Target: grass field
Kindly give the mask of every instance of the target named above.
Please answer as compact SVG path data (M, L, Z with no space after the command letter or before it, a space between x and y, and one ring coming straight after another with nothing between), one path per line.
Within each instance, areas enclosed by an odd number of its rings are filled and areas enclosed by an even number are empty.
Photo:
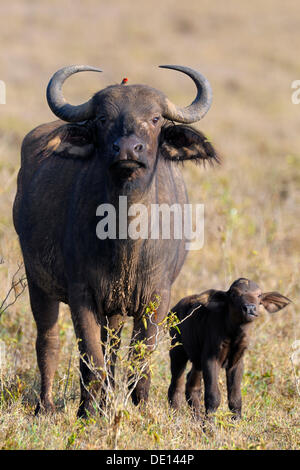
M79 397L78 358L75 339L68 308L62 304L60 320L61 357L55 384L55 400L60 411L52 417L33 417L39 389L39 378L35 354L35 325L30 311L27 290L0 317L0 348L1 354L0 383L0 449L299 449L299 404L300 372L296 363L295 340L300 340L298 295L299 289L300 151L300 107L291 103L291 82L300 78L300 65L297 50L300 39L299 20L300 6L298 1L263 0L218 2L190 0L181 3L170 0L148 2L140 1L68 0L36 1L16 0L0 6L0 79L6 82L7 104L0 107L0 305L10 288L13 275L22 259L11 215L20 156L20 145L25 134L38 124L54 119L45 101L45 90L50 76L63 65L84 63L100 67L104 74L78 74L65 85L65 96L74 103L80 103L96 91L127 76L130 83L146 83L162 90L175 102L182 105L188 104L194 96L193 83L179 73L157 68L158 64L182 64L198 69L210 80L214 93L213 106L203 121L195 125L208 135L222 156L222 167L202 169L188 162L183 170L191 202L205 203L205 244L201 251L190 254L172 292L172 306L183 296L210 288L227 289L233 280L242 276L253 279L266 291L277 290L295 301L283 311L273 315L264 313L256 324L249 350L246 354L243 384L243 419L234 425L227 410L224 375L220 380L224 398L213 424L204 434L200 424L193 421L186 405L175 415L170 412L166 398L170 378L167 336L153 355L153 378L149 405L142 410L129 404L116 424L99 417L83 422L75 418ZM123 337L129 337L131 324L129 320Z

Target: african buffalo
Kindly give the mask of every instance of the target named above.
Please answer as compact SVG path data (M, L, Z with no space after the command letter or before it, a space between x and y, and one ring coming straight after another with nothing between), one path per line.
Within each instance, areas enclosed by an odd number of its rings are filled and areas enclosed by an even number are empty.
M106 203L114 205L118 214L118 201L120 196L127 196L128 205L141 202L147 207L153 203L171 205L175 203L182 205L188 201L184 182L177 163L187 160L213 162L218 160L215 150L203 134L186 125L200 120L210 108L212 94L209 83L201 74L187 67L175 66L161 66L182 72L192 78L197 88L197 95L192 104L183 109L175 105L161 92L146 85L112 85L98 92L86 103L76 106L66 103L62 93L62 85L67 78L80 71L101 71L91 66L70 66L57 71L50 80L47 90L47 100L52 111L60 120L39 126L28 134L23 141L17 193L13 209L14 224L19 237L27 275L31 306L37 326L36 352L41 376L41 398L36 410L53 411L52 386L59 353L58 326L59 301L69 304L81 355L81 397L78 415L83 416L93 411L91 392L100 392L102 385L85 362L90 359L98 370L104 365L100 337L105 341L105 325L117 329L125 315L134 316L133 339L145 340L149 351L153 346L156 325L149 322L147 329L142 319L144 309L155 294L161 298L156 320L158 324L168 313L171 286L178 275L185 259L186 252L183 239L131 239L125 236L114 239L100 239L96 236L97 206ZM134 404L147 400L151 376L147 375L137 383L132 393Z
M228 291L222 291L211 289L199 294L191 295L180 300L177 305L172 308L182 323L179 325L180 333L176 330L171 330L173 348L170 349L171 369L172 378L168 391L169 402L174 409L179 408L185 390L186 398L196 418L200 418L201 392L202 376L204 381L204 398L206 414L216 411L220 403L220 393L218 385L218 378L220 369L225 367L226 371L228 402L229 407L233 414L233 418L240 418L242 405L241 392L241 382L243 374L243 356L250 339L250 326L259 314L259 305L263 306L269 312L274 313L287 306L291 301L277 292L263 293L256 283L248 279L240 278L233 282ZM189 359L192 363L192 367L185 381L184 372Z

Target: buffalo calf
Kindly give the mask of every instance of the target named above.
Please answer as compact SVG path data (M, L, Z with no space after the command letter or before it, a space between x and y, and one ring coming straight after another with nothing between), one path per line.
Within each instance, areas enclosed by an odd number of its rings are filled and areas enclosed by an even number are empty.
M170 352L172 378L168 393L169 402L174 409L179 407L185 392L187 401L192 408L195 418L200 418L201 390L201 380L203 375L204 385L204 398L206 414L216 411L220 403L220 393L218 385L218 376L221 368L225 368L226 372L228 401L229 408L233 413L233 418L239 418L241 414L242 403L241 396L241 383L243 372L243 355L248 345L251 323L259 316L259 308L261 304L268 312L274 313L291 303L289 299L276 292L263 293L257 284L250 280L241 277L233 283L227 292L210 289L198 295L193 295L183 298L172 310L182 322L179 326L181 332L171 329L172 343L172 348ZM192 361L192 367L185 382L184 372L188 360Z

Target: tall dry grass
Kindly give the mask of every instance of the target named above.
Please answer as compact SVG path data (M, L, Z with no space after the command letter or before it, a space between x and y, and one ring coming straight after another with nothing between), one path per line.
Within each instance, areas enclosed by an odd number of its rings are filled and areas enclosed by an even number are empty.
M34 345L36 332L26 292L0 317L1 358L0 447L7 449L103 449L115 447L124 449L299 449L299 397L296 386L297 364L292 363L293 345L300 338L298 297L299 291L299 257L300 107L291 103L291 82L300 76L297 47L300 42L299 23L300 6L297 1L217 2L189 0L180 3L170 0L161 2L78 0L26 1L17 0L1 4L0 26L1 36L0 79L5 81L7 89L7 104L0 107L0 261L0 300L4 299L21 258L17 237L12 224L11 209L15 193L21 141L26 133L38 124L54 119L45 101L45 89L50 75L61 66L74 63L85 63L101 67L104 74L81 74L69 80L65 88L66 98L77 104L105 85L120 82L125 75L132 82L146 83L161 89L178 104L188 104L195 92L189 80L177 73L156 68L158 64L184 64L200 70L211 82L214 93L214 104L205 119L196 126L210 137L223 157L221 168L203 170L188 163L183 170L191 201L205 203L205 244L200 252L190 254L172 292L172 306L183 296L212 287L226 289L234 278L245 276L259 282L264 290L278 290L294 300L294 304L276 315L266 314L258 321L246 359L245 372L242 385L244 417L240 423L232 425L227 412L223 375L221 381L223 401L212 428L206 433L193 421L186 406L174 416L168 408L166 397L170 377L167 341L163 341L153 359L153 380L149 405L143 410L128 405L118 424L117 442L112 438L114 430L106 418L96 417L84 422L75 419L79 396L76 344L67 306L62 306L60 320L61 357L55 384L55 400L62 411L52 417L32 417L39 387ZM124 331L125 340L130 334L130 320Z

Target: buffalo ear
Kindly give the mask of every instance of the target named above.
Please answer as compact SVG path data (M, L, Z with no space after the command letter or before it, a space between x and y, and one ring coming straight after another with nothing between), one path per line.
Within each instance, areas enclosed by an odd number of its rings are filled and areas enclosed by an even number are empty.
M284 308L290 303L291 303L291 300L277 292L270 292L266 293L263 293L261 297L261 303L268 312L273 313L274 313Z
M57 155L64 158L75 158L84 159L89 157L92 153L94 149L91 132L86 126L77 124L68 124L60 127L51 133L47 140L46 149L49 153Z
M198 163L204 163L208 162L211 164L220 163L220 159L215 149L208 139L199 131L187 125L170 125L162 128L160 149L164 158L177 162L188 160L192 160Z

